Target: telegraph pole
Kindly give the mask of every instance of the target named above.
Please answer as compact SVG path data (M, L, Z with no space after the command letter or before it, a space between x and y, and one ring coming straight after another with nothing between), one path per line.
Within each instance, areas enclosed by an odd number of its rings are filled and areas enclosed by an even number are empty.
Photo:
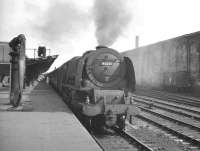
M10 77L11 81L10 96L10 104L14 107L18 107L20 103L22 96L23 86L24 82L25 66L25 40L26 40L24 35L22 34L19 35L11 40L9 43L9 45L12 49L12 50L9 54L11 57L11 73Z

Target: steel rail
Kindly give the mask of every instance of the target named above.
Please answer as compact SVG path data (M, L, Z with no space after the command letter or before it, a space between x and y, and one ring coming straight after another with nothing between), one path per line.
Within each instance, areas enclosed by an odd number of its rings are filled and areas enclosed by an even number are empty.
M185 113L189 111L187 111L183 108L179 109L175 106L173 106L163 103L163 104L159 102L156 102L154 103L154 101L153 101L153 105L152 105L153 107L161 109L167 111L181 115L191 118L195 119L196 120L200 121L200 116L194 115L195 114ZM134 98L135 101L146 105L151 105L151 102L143 100L143 99L138 98ZM156 103L158 104L154 104Z
M135 137L122 130L121 130L116 127L112 128L118 133L121 135L122 135L128 139L130 140L128 141L132 141L131 142L136 144L136 146L137 144L139 148L143 151L153 151L153 149L149 147L145 144L139 140Z
M160 104L169 106L174 107L178 109L180 109L191 112L197 114L199 114L200 116L200 111L192 109L191 109L188 107L183 107L180 105L176 105L167 103L163 100L161 100L154 98L148 98L145 96L141 96L134 94L133 95L134 97L146 100L146 101L150 101L151 102Z
M96 135L94 135L90 133L91 136L98 145L102 150L103 151L107 151L103 148L103 144L102 146L101 144L95 136Z
M137 117L141 119L151 123L156 126L159 127L164 130L176 136L181 139L183 139L191 144L195 145L196 146L200 147L200 140L193 138L189 136L183 134L171 128L166 126L167 125L162 125L162 124L155 121L151 119L149 119L149 118L142 115L137 115Z
M200 99L198 98L193 97L191 96L187 96L179 94L174 94L167 92L160 91L156 90L151 90L150 94L151 93L162 95L170 96L172 98L176 98L189 100L197 102L200 102Z
M175 98L177 99L170 98L168 97L167 99L165 95L165 98L162 94L162 96L155 95L157 94L151 94L153 93L149 94L148 94L144 92L138 92L137 94L143 95L146 96L155 98L160 99L167 100L165 101L180 103L187 105L193 106L197 106L200 107L200 102L190 101L182 99L181 99Z
M158 95L162 97L163 96L167 99L176 99L177 100L186 102L198 105L200 105L200 100L198 99L186 98L179 96L181 97L176 96L172 96L172 95L164 93L164 91L161 95L161 93L156 93L154 92L150 94L154 95Z
M186 123L177 119L175 119L171 117L158 113L154 111L152 111L148 109L141 107L139 107L140 109L144 111L152 114L159 117L166 119L170 121L172 121L176 123L178 123L185 126L189 127L199 132L200 132L200 127L193 125L192 125L188 123Z

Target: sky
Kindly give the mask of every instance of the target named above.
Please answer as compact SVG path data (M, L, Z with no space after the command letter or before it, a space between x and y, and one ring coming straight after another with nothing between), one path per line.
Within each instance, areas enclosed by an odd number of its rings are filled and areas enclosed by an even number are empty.
M104 44L121 52L127 50L133 49L135 46L135 36L139 35L139 45L142 46L193 32L199 31L200 27L200 8L199 10L200 0L81 0L0 0L0 16L1 20L0 29L0 41L9 41L14 37L22 33L26 35L26 48L36 48L40 45L44 45L49 49L51 49L51 54L59 54L59 58L53 64L52 69L59 66L74 56L80 56L87 50L93 49L99 44ZM27 49L27 56L33 56L33 52Z

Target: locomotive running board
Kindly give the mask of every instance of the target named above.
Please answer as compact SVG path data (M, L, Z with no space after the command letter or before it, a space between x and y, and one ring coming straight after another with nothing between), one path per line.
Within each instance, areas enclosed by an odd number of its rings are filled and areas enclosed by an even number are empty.
M106 114L111 111L113 115L114 114L125 114L132 115L134 116L139 114L140 113L140 109L134 105L128 104L95 104L97 105L91 104L81 104L83 105L82 107L82 111L84 115L89 116L94 116L102 114Z
M94 90L94 100L95 104L88 104L82 103L82 113L88 116L95 116L101 114L106 114L111 113L116 115L117 114L125 114L134 115L132 116L139 114L140 111L138 107L136 107L136 105L128 103L130 98L131 97L124 97L124 91L122 90ZM124 105L123 103L124 101Z
M108 113L108 112L112 111L113 114L125 114L132 115L134 116L139 114L140 112L139 108L134 105L130 104L106 104L104 114Z

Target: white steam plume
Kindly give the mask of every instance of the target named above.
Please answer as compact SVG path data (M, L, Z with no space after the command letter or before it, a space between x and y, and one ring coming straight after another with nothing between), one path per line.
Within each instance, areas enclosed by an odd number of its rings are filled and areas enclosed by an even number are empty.
M47 10L42 17L41 24L38 24L34 27L40 32L41 32L43 38L47 40L49 42L57 42L61 39L68 39L72 38L77 35L81 32L88 27L91 21L88 12L81 10L73 3L68 1L64 1L66 2L55 2L50 5Z

